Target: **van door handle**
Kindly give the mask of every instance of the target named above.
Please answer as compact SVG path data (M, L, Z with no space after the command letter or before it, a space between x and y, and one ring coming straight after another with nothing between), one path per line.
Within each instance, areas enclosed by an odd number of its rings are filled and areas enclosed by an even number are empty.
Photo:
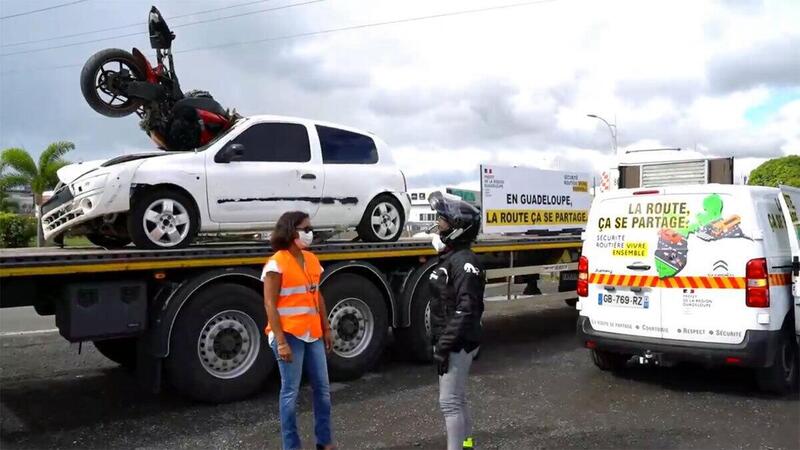
M312 174L308 173L301 176L301 178L305 180L314 180L317 178L315 174Z
M633 265L629 265L626 267L630 270L645 271L650 270L651 266L642 264L643 265L631 264Z

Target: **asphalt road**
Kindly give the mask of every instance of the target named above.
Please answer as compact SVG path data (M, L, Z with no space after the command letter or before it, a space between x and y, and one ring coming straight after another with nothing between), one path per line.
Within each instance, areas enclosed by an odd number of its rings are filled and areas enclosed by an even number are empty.
M470 382L478 448L505 449L552 448L750 448L759 449L800 448L800 402L796 396L778 398L759 394L749 371L682 366L670 369L631 368L620 376L598 371L574 338L575 311L559 302L526 302L489 305L486 321L487 337ZM79 356L77 346L66 343L56 334L0 336L0 443L3 449L32 448L279 448L279 424L276 402L278 383L273 379L261 394L249 401L216 406L191 403L169 392L158 395L141 394L131 375L100 356L91 345L84 346ZM437 408L437 379L432 367L396 361L390 353L374 372L357 381L333 385L334 429L340 449L442 449L445 443L443 421ZM313 448L310 399L306 391L300 405L301 432L308 448Z

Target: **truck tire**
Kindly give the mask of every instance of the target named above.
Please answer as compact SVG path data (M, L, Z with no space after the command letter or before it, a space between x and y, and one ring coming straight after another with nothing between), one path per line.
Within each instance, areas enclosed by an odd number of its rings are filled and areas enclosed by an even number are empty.
M392 194L381 194L371 201L367 207L360 223L357 228L358 237L365 242L394 242L398 240L402 234L404 229L405 223L404 211L399 201Z
M788 327L784 327L781 340L775 353L773 366L768 367L757 370L756 378L759 388L763 391L775 394L783 395L795 391L798 386L798 348L796 340L792 332Z
M600 369L604 371L610 371L614 372L619 371L625 368L627 363L630 358L629 355L622 354L593 349L591 352L592 359L595 365Z
M275 360L264 332L266 318L262 296L250 288L236 284L222 283L203 289L182 308L174 324L170 340L169 353L165 362L165 368L171 385L180 393L196 400L213 403L231 402L249 397L259 391L275 365Z
M356 274L338 274L322 287L332 333L334 350L328 355L328 366L331 379L342 381L358 378L373 367L384 350L388 331L388 315L384 298L380 291L370 280Z
M130 236L136 247L146 249L173 249L187 247L193 240L199 231L199 214L193 200L185 194L174 189L162 188L157 188L148 191L139 196L135 200L128 218L127 228Z
M417 362L428 363L433 361L430 325L430 311L429 290L427 286L428 275L433 264L421 270L416 281L418 287L411 293L410 318L409 327L396 329L396 332L400 349L412 360Z
M137 355L137 338L131 337L97 341L92 342L96 349L104 356L110 360L119 364L126 369L133 369L136 367Z

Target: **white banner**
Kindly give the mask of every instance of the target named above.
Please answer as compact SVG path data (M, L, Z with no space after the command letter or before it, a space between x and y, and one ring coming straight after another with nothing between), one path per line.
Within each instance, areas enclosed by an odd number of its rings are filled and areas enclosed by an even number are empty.
M585 229L591 198L589 191L589 175L585 173L545 170L521 167L509 167L482 165L481 170L481 201L483 217L482 225L484 233L520 233L532 230L558 231L568 229Z

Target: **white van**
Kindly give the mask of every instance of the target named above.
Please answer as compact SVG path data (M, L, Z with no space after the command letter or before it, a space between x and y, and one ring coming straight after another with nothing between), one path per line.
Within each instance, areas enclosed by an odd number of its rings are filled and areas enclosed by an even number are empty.
M789 232L779 189L758 187L709 184L634 190L625 189L598 196L592 205L579 266L579 308L578 333L583 345L591 350L594 363L603 370L622 369L632 356L643 363L663 364L678 361L695 361L710 364L726 364L757 368L759 385L763 390L785 393L798 384L798 358L792 292L792 257Z

